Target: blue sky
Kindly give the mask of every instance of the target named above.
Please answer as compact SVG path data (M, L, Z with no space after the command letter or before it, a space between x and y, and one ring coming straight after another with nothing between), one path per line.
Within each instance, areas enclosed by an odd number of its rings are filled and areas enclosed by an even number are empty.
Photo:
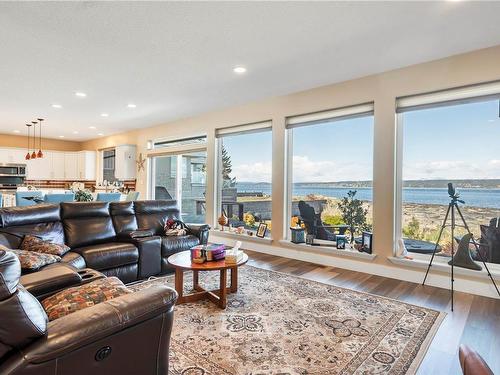
M489 101L442 107L404 113L404 125L403 136L404 140L403 179L447 179L500 178L500 132L499 101Z
M421 179L500 178L500 120L498 116L498 101L483 102L428 109L404 113L403 150L403 179ZM326 123L293 129L293 182L319 182L372 179L373 145L373 116ZM240 136L224 137L223 142L232 159L233 173L238 181L271 182L272 138L271 132L265 132Z

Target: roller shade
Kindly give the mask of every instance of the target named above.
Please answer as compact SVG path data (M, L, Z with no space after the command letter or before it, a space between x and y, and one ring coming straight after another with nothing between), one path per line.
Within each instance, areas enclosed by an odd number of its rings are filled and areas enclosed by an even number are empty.
M335 121L364 116L373 115L374 111L374 102L370 103L367 103L351 106L334 109L318 112L307 114L288 117L286 121L286 125L287 129L315 124L327 121Z
M396 103L398 113L406 112L414 110L421 109L459 104L488 100L500 99L500 81L469 86L452 89L398 98Z
M221 137L231 135L254 133L268 131L272 130L272 121L264 121L260 122L242 125L235 126L216 129L216 137Z

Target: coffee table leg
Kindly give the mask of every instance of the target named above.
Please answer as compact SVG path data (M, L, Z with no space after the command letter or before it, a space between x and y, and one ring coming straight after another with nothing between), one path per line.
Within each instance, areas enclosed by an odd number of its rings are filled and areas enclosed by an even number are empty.
M198 290L199 286L199 274L197 270L193 270L193 290Z
M230 289L231 293L236 293L238 289L238 267L233 267L235 268L231 268L231 287Z
M220 269L220 287L219 304L220 308L224 309L226 308L227 296L227 271L226 269L222 269L221 271Z
M177 303L182 303L183 291L183 270L179 268L176 268L175 273L175 288L178 294L178 298Z

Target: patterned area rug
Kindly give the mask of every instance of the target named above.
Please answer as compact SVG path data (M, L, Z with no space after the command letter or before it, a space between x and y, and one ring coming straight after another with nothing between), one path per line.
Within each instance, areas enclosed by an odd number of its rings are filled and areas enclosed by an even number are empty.
M260 375L313 374L317 375L352 374L414 374L445 314L437 311L378 296L311 281L293 276L248 266L240 268L238 293L229 295L227 308L224 312L208 301L204 301L176 306L171 344L170 375L225 375L233 374ZM200 283L215 289L218 282L218 271L200 274ZM168 276L134 285L130 288L139 289L159 283L166 283L173 287L173 276ZM185 272L185 285L191 286L191 272Z

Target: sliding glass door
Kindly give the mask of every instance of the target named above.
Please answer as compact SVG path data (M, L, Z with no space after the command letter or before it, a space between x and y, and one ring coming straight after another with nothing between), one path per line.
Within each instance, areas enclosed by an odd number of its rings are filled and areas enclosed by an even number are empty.
M152 172L151 177L152 185L151 192L152 198L157 200L170 199L176 199L181 210L182 221L189 223L205 223L205 201L206 179L206 151L198 151L196 152L188 152L176 155L158 156L152 158Z

